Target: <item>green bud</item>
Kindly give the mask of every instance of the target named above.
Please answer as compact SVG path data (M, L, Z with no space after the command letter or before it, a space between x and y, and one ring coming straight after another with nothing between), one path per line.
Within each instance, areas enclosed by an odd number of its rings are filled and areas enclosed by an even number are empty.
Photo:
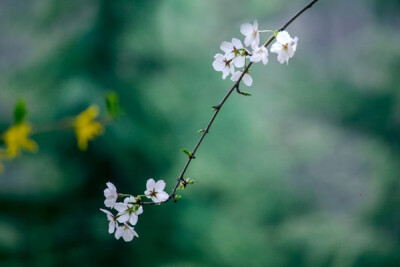
M176 195L175 194L174 199L175 202L181 198L183 197L180 195Z
M14 113L14 121L16 124L22 122L25 118L28 112L24 101L21 99L15 104Z
M196 132L198 133L202 133L206 130L203 129L201 129Z
M193 156L191 152L190 152L186 149L181 149L181 151L187 155L188 155L189 158L192 158Z
M119 102L119 98L118 94L114 91L112 91L107 94L105 99L107 108L107 111L110 116L115 119L116 118L117 118L124 114L123 113Z

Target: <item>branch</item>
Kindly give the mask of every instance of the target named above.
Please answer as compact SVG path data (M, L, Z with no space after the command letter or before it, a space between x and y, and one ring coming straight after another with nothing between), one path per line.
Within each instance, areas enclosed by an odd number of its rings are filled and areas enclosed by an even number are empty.
M184 176L190 164L195 157L195 154L205 137L209 132L209 130L222 107L235 89L238 93L243 94L239 89L239 85L244 75L249 69L252 66L253 62L250 62L248 66L244 70L239 78L223 98L218 105L214 106L213 105L214 113L206 128L204 129L203 133L195 146L184 167L181 173L178 177L176 184L173 189L167 200L163 202L159 203L149 202L141 202L137 204L144 205L151 205L165 203L169 201L175 197L176 190L177 190L180 184L184 180ZM281 27L280 27L278 31L283 31L304 12L308 9L312 7L318 0L313 0L303 8L299 11L292 17ZM274 34L269 37L269 38L264 44L263 46L266 47L276 38Z

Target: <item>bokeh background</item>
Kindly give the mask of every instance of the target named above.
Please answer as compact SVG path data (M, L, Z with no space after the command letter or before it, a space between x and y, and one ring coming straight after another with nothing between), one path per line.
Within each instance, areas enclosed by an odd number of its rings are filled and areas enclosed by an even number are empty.
M307 1L257 0L196 0L112 0L61 1L49 0L0 0L0 132L4 131L12 122L13 105L20 98L25 99L29 110L29 120L36 125L75 115L94 102L105 112L104 94L112 89L120 95L125 115L107 127L105 134L93 142L85 153L78 150L73 131L57 131L33 135L41 148L37 154L24 153L22 157L5 163L5 171L0 177L0 266L191 266L400 266L400 31L400 2L396 0L320 1L287 29L291 35L299 37L298 50L287 66L279 64L271 53L269 65L256 64L252 69L253 87L245 89L254 96L246 98L235 93L223 108L188 172L188 176L201 182L182 192L183 198L177 203L146 207L136 227L139 237L129 244L108 234L106 216L98 210L103 207L105 182L112 181L120 192L142 194L147 178L164 179L170 191L186 160L181 148L192 149L200 135L195 132L205 126L212 114L211 107L219 102L233 83L213 70L211 64L221 42L235 37L242 39L240 24L258 19L261 29L277 29Z

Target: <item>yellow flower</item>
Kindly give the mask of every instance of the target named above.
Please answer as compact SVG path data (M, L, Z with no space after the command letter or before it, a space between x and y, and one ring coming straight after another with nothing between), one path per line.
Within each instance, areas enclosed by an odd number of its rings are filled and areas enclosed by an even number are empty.
M99 108L95 105L91 105L91 106L79 114L76 118L74 123L75 133L77 138L78 144L79 149L83 151L87 149L88 145L88 141L93 140L97 136L102 134L104 130L103 125L100 123L93 120L98 116L99 112Z
M31 152L36 152L38 149L37 143L29 138L28 137L31 132L31 127L28 123L22 122L11 126L11 127L6 130L2 137L6 146L6 153L8 157L13 158L17 156L20 152L20 149L24 149Z

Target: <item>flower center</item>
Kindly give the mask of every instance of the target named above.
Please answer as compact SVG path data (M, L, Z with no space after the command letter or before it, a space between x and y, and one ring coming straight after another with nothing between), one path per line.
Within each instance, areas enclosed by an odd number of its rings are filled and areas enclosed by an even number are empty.
M232 52L236 58L239 54L240 56L240 52L234 45L233 48Z
M223 62L226 64L224 65L230 67L230 64L231 60L224 59Z
M283 45L283 48L286 52L288 49L288 43L287 43Z
M157 197L157 193L159 192L155 191L155 189L154 189L150 192L150 196L153 197Z

